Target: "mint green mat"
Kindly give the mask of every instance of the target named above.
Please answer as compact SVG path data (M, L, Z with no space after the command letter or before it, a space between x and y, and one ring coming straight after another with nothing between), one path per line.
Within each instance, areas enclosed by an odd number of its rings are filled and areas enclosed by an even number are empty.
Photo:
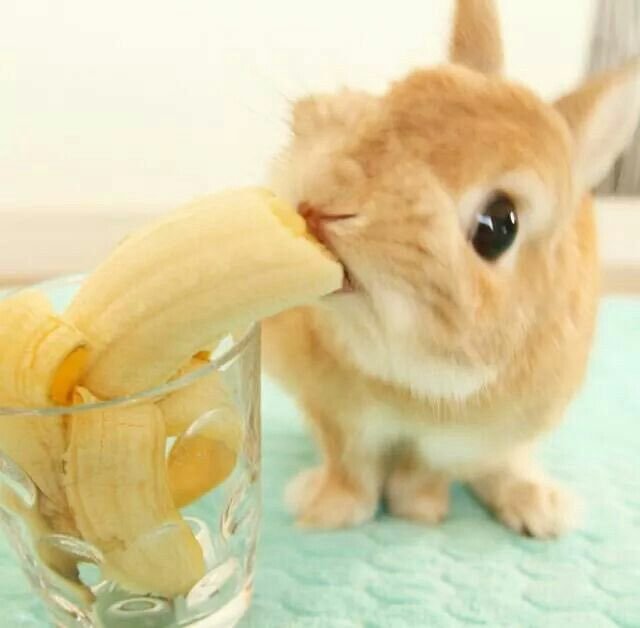
M259 552L254 603L247 617L241 623L241 628L401 628L475 626L526 628L575 628L640 627L640 300L611 298L602 303L597 340L586 385L570 409L565 423L550 437L543 454L549 469L585 499L584 525L576 532L554 543L520 538L495 523L464 490L456 487L450 517L440 527L428 528L385 517L358 529L331 533L298 532L282 505L283 487L292 475L315 461L315 452L293 405L271 384L265 381L263 401L264 449L264 521ZM0 626L44 626L40 603L29 595L25 581L4 544L0 540Z

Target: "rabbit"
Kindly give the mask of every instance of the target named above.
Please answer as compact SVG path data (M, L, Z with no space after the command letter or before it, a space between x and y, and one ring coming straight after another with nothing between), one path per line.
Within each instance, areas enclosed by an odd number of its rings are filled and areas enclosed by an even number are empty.
M345 267L345 285L316 304L280 313L262 324L265 370L294 397L307 419L323 456L321 464L296 476L286 490L286 501L301 526L328 529L359 525L374 517L382 499L391 515L436 525L448 515L450 482L463 481L498 520L521 534L542 538L556 537L578 524L579 500L545 474L534 458L537 444L559 421L583 379L593 337L599 290L597 243L591 191L632 137L640 112L640 64L634 61L618 70L598 76L555 102L546 103L528 89L505 78L497 9L491 0L457 0L447 64L411 72L379 96L351 90L308 96L294 103L291 141L272 168L271 187L297 207L311 231Z

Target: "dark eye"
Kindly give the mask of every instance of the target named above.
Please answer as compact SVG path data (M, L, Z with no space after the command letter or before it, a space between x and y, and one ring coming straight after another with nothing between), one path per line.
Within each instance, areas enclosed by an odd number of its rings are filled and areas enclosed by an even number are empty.
M500 193L491 198L482 213L476 216L476 227L471 241L477 253L483 258L490 261L495 260L510 247L516 238L518 227L518 219L514 202L505 193Z

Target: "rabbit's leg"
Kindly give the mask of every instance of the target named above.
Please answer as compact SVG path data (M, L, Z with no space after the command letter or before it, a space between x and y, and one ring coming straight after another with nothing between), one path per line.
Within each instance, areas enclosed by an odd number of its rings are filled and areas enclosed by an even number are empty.
M507 526L518 532L532 537L545 538L555 537L574 527L577 519L577 500L547 477L530 457L530 452L526 451L512 456L500 467L471 481L471 488L480 500Z
M298 523L305 527L332 529L358 525L372 518L378 506L382 471L380 458L375 451L361 443L356 430L348 426L348 419L344 417L342 422L335 413L337 408L326 409L307 405L306 409L313 427L324 458L321 466L303 471L290 482L287 488L285 499L290 510L296 515Z
M449 479L444 475L434 472L418 459L407 452L397 462L393 467L385 483L385 495L388 509L393 515L428 524L437 524L445 518L449 509Z

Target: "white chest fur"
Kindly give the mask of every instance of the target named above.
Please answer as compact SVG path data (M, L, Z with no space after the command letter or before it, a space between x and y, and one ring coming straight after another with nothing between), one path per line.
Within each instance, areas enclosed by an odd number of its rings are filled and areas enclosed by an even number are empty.
M470 425L462 422L448 425L437 425L426 423L418 417L400 417L395 409L378 402L372 402L356 420L359 446L364 447L370 452L382 454L395 445L403 443L412 445L430 469L443 472L462 479L486 470L500 462L512 448L516 437L514 427L499 421L490 425Z

